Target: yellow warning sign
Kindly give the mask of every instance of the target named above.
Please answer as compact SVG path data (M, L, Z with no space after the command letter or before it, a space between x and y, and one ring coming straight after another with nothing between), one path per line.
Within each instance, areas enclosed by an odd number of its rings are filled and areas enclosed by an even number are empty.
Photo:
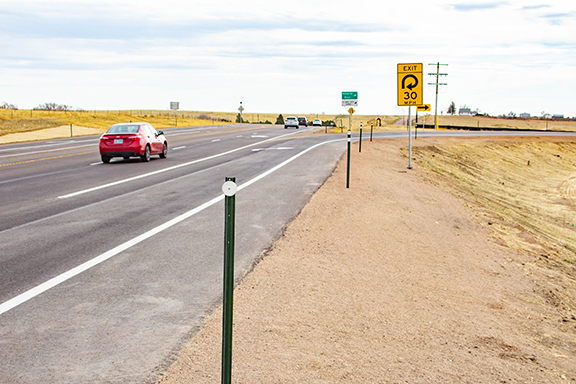
M422 63L402 63L397 65L398 93L398 106L415 106L423 104L423 93L422 70Z

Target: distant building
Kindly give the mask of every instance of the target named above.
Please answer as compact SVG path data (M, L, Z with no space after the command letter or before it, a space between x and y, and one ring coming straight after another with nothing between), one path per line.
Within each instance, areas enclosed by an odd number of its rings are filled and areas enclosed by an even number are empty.
M555 114L551 117L554 119L564 119L564 115L562 114Z
M459 108L458 114L461 115L472 115L472 113L470 109L471 108Z
M520 113L519 116L521 118L529 118L531 117L530 113Z

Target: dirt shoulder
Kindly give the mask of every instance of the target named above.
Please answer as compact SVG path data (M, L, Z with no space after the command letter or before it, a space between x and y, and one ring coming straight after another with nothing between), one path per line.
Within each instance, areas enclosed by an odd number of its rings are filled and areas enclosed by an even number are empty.
M400 149L406 141L383 140L363 145L361 154L355 153L352 159L351 188L345 189L346 162L341 162L331 178L319 190L266 256L235 290L234 317L233 383L507 383L576 383L576 327L561 309L548 300L542 282L534 280L524 269L526 255L503 245L459 197L429 182L427 171L419 167L407 171L407 160ZM159 383L214 383L220 381L221 344L221 308L206 318L206 324L163 375ZM417 139L423 145L426 139Z

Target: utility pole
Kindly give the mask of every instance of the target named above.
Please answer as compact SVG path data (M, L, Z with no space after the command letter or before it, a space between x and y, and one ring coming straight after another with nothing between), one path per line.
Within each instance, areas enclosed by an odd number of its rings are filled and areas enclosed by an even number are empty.
M429 73L428 75L437 77L435 83L427 83L430 85L435 85L436 90L435 103L435 128L437 131L438 127L438 118L437 114L438 104L438 93L439 85L447 85L447 83L439 83L439 77L442 76L446 76L449 74L445 73L440 73L440 66L448 66L448 64L442 64L438 62L436 63L432 63L428 65L435 65L436 67L436 72L434 73Z

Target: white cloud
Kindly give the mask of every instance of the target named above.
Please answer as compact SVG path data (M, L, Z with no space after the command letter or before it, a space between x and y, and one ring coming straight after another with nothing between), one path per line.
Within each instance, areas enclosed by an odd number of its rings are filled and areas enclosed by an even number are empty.
M571 102L575 93L570 85L575 83L576 6L557 0L544 3L537 1L412 1L408 7L402 2L358 1L293 1L281 4L259 0L206 2L173 0L157 1L5 1L0 14L0 60L2 99L26 109L45 102L58 102L88 109L167 108L169 101L180 100L181 109L234 111L240 101L253 112L314 112L341 113L340 93L345 90L359 91L358 113L401 113L402 109L396 106L396 64L400 62L423 62L425 74L434 69L427 64L439 61L448 64L445 92L440 95L439 109L445 109L452 100L496 115L511 111L538 114L543 110L574 116L576 111ZM433 102L433 91L425 89L425 102Z

